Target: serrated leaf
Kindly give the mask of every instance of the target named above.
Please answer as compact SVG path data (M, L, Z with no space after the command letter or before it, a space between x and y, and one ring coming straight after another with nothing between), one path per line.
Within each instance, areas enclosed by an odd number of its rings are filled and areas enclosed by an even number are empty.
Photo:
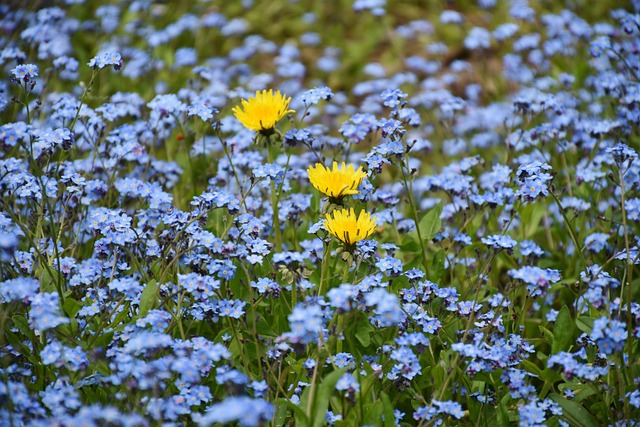
M418 225L422 239L426 242L431 240L439 231L441 227L441 221L440 216L442 212L442 203L438 203L438 204L426 213L420 221Z
M578 427L597 427L598 423L588 411L580 404L567 399L557 393L553 393L549 395L552 400L559 404L563 411L562 417L573 426Z
M552 346L552 354L555 354L561 351L565 351L569 349L574 340L573 335L574 337L575 324L571 316L569 308L565 305L561 309L556 318L553 330L554 336Z

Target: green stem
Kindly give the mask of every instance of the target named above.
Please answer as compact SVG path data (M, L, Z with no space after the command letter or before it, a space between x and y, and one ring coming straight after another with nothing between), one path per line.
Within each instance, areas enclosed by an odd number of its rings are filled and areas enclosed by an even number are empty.
M627 218L625 202L626 196L626 191L624 183L624 174L621 168L619 166L619 178L621 193L621 202L622 222L624 235L626 254L627 252L626 272L627 296L627 330L632 332L632 312L631 308L632 298L632 287L631 289L633 266L633 262L631 258L629 238L629 234L627 224ZM625 284L625 280L623 280L621 284L620 299L620 310L622 309Z
M349 275L350 269L350 265L348 265L348 261L345 261L345 267L343 273L341 285L347 283L347 280Z
M329 264L329 259L330 247L331 241L325 241L323 247L324 245L323 254L321 268L321 273L319 286L317 295L321 297L322 293L324 283L327 279L328 270Z
M86 87L80 100L80 104L79 104L74 118L69 126L69 131L73 131L75 125L78 119L81 109L84 104L85 99L87 94L91 89L92 86L94 82L94 80L97 74L97 70L93 68L92 73L92 75L88 85Z
M584 255L577 238L575 231L572 226L564 211L564 209L561 204L558 198L553 191L549 191L555 201L563 218L568 230L576 249L580 256L581 262L582 260L583 269L587 269L587 264Z
M494 252L480 275L476 287L476 291L473 302L472 309L466 324L463 335L460 342L464 343L470 331L470 328L475 319L476 312L475 308L482 288L482 282L484 277L492 263L495 257L495 252ZM449 384L452 379L458 364L461 358L459 352L457 352L456 357L440 391L438 400L442 400L447 390Z
M423 260L423 266L427 275L429 270L428 262L425 245L422 236L419 225L419 221L415 204L413 199L412 188L408 182L407 176L404 169L404 161L400 166L402 174L404 186L407 193L408 198L412 212L413 218L416 225L416 229L421 250Z
M272 227L275 231L275 252L282 252L282 233L279 221L279 211L278 206L279 192L276 188L275 183L272 178L270 181L272 210L273 216L272 223ZM275 160L270 146L267 147L268 161L269 163L273 163Z

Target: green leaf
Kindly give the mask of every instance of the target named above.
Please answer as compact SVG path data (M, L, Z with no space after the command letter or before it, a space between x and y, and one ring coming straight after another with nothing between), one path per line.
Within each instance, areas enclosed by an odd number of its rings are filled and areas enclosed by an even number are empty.
M19 336L14 333L9 331L4 331L4 335L7 341L11 344L13 348L26 358L28 358L33 352L23 343L21 338L17 337Z
M288 413L287 409L287 405L279 401L285 399L280 399L276 403L275 416L274 414L273 422L274 426L278 427L282 427L284 424ZM306 418L306 415L303 416ZM287 402L290 403L292 402Z
M577 403L581 402L587 398L595 394L596 392L593 387L586 387L583 389L578 391L574 389L574 393L576 391L574 398L572 400Z
M143 291L140 299L139 310L139 316L143 317L147 315L149 311L157 302L159 291L157 284L155 280L152 280L148 282Z
M588 411L581 405L573 401L567 399L557 393L553 393L548 396L559 404L563 411L562 417L573 426L580 427L597 427L598 423Z
M386 393L381 393L380 397L383 403L384 412L384 427L395 427L394 407L389 397Z
M73 319L81 308L83 307L83 304L71 298L67 297L63 305L63 310L66 315L70 318Z
M511 397L509 394L505 394L501 400L499 406L497 414L498 425L503 426L510 425L509 414L509 408L511 401Z
M539 329L547 340L550 342L553 342L554 338L554 334L544 326L538 326Z
M593 325L594 319L590 317L585 316L581 316L576 319L576 324L577 328L586 333L591 333L593 329Z
M278 336L278 334L273 330L271 326L264 317L260 317L256 323L256 327L257 331L261 336L274 337Z
M539 375L541 379L542 379L546 382L552 384L562 380L562 378L558 373L556 370L549 368L545 368Z
M321 427L325 425L325 416L329 405L329 401L334 391L337 382L347 370L346 368L341 368L331 373L324 378L318 387L316 394L312 403L313 407L312 414L313 422L312 427Z
M33 332L30 327L28 323L28 321L24 316L20 315L15 315L11 317L15 326L25 337L29 337L30 338L33 334Z
M434 254L431 265L431 268L429 272L431 281L437 284L440 284L444 275L445 257L445 253L444 249L440 249Z
M356 328L355 335L356 338L364 348L368 347L371 341L370 337L374 329L368 321L359 321Z
M554 336L552 346L552 354L568 350L574 341L575 324L572 318L568 307L564 305L557 316L553 330Z
M384 409L384 405L382 401L379 400L375 402L370 402L365 405L363 410L364 414L363 419L361 425L379 425L382 418ZM356 415L356 411L349 411L349 415L354 416Z
M115 331L110 331L104 333L97 338L94 345L93 344L93 348L106 348L111 342L113 338L114 332Z
M526 238L531 238L535 234L538 229L542 219L544 215L547 211L546 207L539 204L531 204L526 207L528 208L523 210L522 215L522 224L524 225L525 235Z
M418 226L422 239L426 242L431 240L439 231L441 227L441 221L440 216L442 212L442 203L438 203L438 204L426 213L419 223Z
M533 374L537 376L541 375L543 371L536 365L530 361L528 360L524 360L521 362L526 371Z
M310 424L306 414L299 406L294 404L290 401L286 399L278 399L274 402L279 406L281 405L291 410L294 416L296 423L295 421L295 426L306 427Z
M419 244L418 243L415 238L410 235L407 235L403 240L401 245L400 246L400 250L401 248L402 252L409 253L419 253L421 249Z

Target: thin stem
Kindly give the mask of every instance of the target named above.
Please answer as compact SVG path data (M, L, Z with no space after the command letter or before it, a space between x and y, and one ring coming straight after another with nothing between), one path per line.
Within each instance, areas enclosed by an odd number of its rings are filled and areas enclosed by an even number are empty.
M324 241L323 255L322 260L320 281L317 295L321 297L324 283L327 279L328 270L329 264L329 257L331 240L327 241Z
M75 125L78 119L79 115L80 112L85 100L86 96L91 89L93 85L94 81L95 78L98 73L95 67L92 71L92 75L90 79L89 83L85 89L81 98L75 115L74 118L69 126L69 130L73 131Z
M404 168L404 161L400 166L402 174L404 186L408 196L408 198L412 212L413 218L415 222L420 246L423 260L423 266L427 275L429 270L428 266L428 262L426 254L426 250L422 235L420 230L418 216L416 207L413 198L413 193L412 189L409 185L407 177Z
M272 223L272 227L275 231L275 252L282 252L282 233L279 221L279 208L278 210L279 193L276 189L275 183L273 179L270 180L271 194L272 212L273 216ZM271 147L267 146L268 162L272 164L275 160L272 153ZM284 176L283 179L284 182Z
M627 219L625 198L626 194L624 180L624 174L620 164L619 167L619 178L621 193L621 207L623 231L625 243L625 247L627 255L626 270L627 298L627 330L632 331L632 315L631 311L632 295L631 289L633 266L630 250L629 235L627 224ZM623 305L623 294L625 285L625 281L623 280L621 285L620 298L620 306L619 310L621 310Z
M566 225L573 242L582 262L583 269L587 269L587 264L584 255L577 238L575 231L572 226L564 211L564 209L561 204L558 198L554 192L549 191L557 205Z

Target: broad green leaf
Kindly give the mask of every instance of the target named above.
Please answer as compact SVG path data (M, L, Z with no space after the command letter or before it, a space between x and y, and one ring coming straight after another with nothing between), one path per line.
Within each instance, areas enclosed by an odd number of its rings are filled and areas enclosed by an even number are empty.
M71 298L67 297L63 305L63 310L66 315L70 318L73 319L81 308L83 307L83 304Z
M598 423L588 411L580 404L567 399L557 393L553 393L548 396L553 400L558 403L563 410L562 418L563 418L573 426L578 427L597 427Z
M521 362L526 371L533 374L537 376L541 375L543 371L536 365L528 360L524 360Z
M363 420L362 425L381 425L380 421L381 421L383 414L384 409L384 405L382 401L379 400L375 402L370 402L365 405L364 408ZM350 411L350 415L352 416L356 415L356 411Z
M24 316L20 315L15 315L11 317L15 326L25 337L29 337L30 338L33 334L33 332L30 327L28 323L28 321Z
M375 330L368 321L362 320L358 322L355 333L356 338L360 343L365 348L369 346L371 339L370 340L371 333Z
M394 427L395 425L394 408L392 403L389 397L386 393L381 393L380 397L383 403L384 407L384 427Z
M411 235L407 235L403 240L401 246L400 244L400 248L403 252L410 253L419 253L421 249L419 243Z
M151 281L147 283L143 291L140 299L139 310L139 316L142 317L146 316L151 308L157 303L159 289L155 280L151 280Z
M4 335L6 340L11 344L13 348L26 358L28 358L33 352L24 344L23 345L22 339L18 337L18 335L12 332L8 331L4 331Z
M553 383L557 382L562 380L562 378L558 372L554 369L549 368L545 368L539 375L541 379L545 380L546 382Z
M431 268L429 272L431 281L437 284L440 284L444 275L445 256L445 252L442 248L434 254L431 265Z
M271 326L264 317L260 317L257 322L256 327L257 331L261 336L276 337L278 334L274 331L273 330Z
M576 324L577 328L586 333L591 333L593 329L593 323L594 319L590 317L584 316L579 316L576 320Z
M577 392L572 400L575 402L579 403L583 401L585 399L595 394L596 392L593 387L588 387L588 386L583 389Z
M325 416L329 405L329 401L335 389L335 386L338 381L347 370L346 368L341 368L331 373L324 378L318 387L312 403L313 407L312 416L313 417L312 426L317 427L321 427L325 425Z
M550 342L553 342L554 338L554 334L544 326L538 326L539 329L547 340Z
M554 336L552 346L552 354L568 350L574 341L574 336L575 324L572 318L568 307L564 305L557 316L553 330L553 334Z
M526 207L528 208L523 210L522 217L522 224L524 225L525 233L525 238L531 238L535 234L538 229L542 219L544 215L547 211L546 207L539 204L531 204Z
M509 412L509 408L511 401L511 397L509 394L505 394L503 398L502 398L500 402L499 407L497 414L498 421L498 425L502 426L506 426L510 425Z
M104 333L97 338L93 347L96 348L106 348L111 342L113 338L114 333L113 331L109 331Z
M299 407L288 401L284 399L278 399L276 402L276 406L275 415L273 420L274 426L278 427L282 427L285 421L288 414L287 408L291 409L295 416L296 414L295 409L302 413L299 417L304 418L299 420L296 417L296 424L303 425L307 425L306 415Z
M426 242L431 240L437 234L441 227L441 221L440 216L442 212L442 203L438 203L438 204L426 213L420 221L418 225L422 239Z

